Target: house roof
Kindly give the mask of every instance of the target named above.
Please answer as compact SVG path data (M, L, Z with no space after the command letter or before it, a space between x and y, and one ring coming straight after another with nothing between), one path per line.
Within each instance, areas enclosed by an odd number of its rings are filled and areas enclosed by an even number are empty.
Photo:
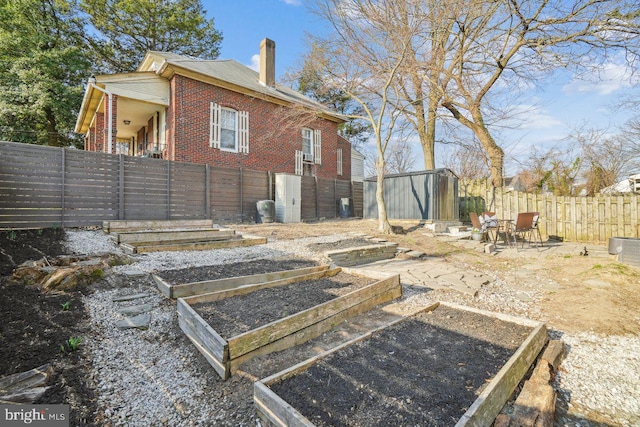
M315 110L320 111L323 117L332 121L341 122L346 121L343 116L329 109L325 106L284 85L277 84L273 87L266 86L260 82L259 73L234 60L204 60L167 52L149 51L138 68L137 72L153 71L169 80L174 74L182 75L239 92L280 104L295 104Z
M318 112L321 117L339 123L345 121L345 117L329 109L323 105L286 86L275 83L275 87L267 87L259 81L259 73L233 60L204 60L168 52L148 51L135 72L96 76L89 80L77 120L75 132L86 133L96 111L100 106L100 101L105 90L121 96L141 101L164 105L168 105L168 81L176 74L184 76L285 106L298 105ZM143 89L139 83L152 84L152 88ZM126 84L138 83L134 89ZM164 85L159 83L164 80Z

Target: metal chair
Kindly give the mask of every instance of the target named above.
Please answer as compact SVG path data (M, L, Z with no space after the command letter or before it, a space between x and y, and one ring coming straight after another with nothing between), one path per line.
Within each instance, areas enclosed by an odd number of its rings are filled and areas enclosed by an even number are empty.
M542 240L541 233L539 228L539 224L540 216L539 212L533 212L534 216L533 219L533 223L532 230L530 234L530 239L532 234L534 236L537 231L538 238L542 247L544 246ZM531 240L528 242L531 243Z
M499 221L495 212L483 212L482 215L483 222L485 229L489 234L493 232L493 239L491 239L495 244L497 240L500 230L500 226Z
M511 233L514 237L514 241L517 249L517 239L519 235L523 240L522 247L524 247L525 236L528 234L529 236L529 244L531 244L531 233L535 230L534 225L534 217L537 214L533 212L525 212L523 213L518 213L516 220L513 226L512 233Z

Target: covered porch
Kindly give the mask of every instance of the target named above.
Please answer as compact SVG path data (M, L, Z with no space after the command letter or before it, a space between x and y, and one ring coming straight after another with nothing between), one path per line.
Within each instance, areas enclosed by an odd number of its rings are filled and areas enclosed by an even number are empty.
M167 146L166 110L169 103L169 81L152 72L148 73L128 73L93 77L88 80L87 87L75 131L85 134L85 150L127 155L160 158L168 158L166 150Z

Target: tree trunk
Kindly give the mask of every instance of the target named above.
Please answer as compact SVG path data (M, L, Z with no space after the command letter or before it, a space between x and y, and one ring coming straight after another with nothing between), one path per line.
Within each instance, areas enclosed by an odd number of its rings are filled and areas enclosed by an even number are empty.
M55 116L51 108L49 107L45 107L44 110L46 118L47 126L46 124L47 136L47 145L57 147L62 145L60 142L59 136L57 130L57 124Z
M502 187L503 183L503 172L504 152L501 147L497 145L495 141L486 127L481 113L478 108L474 108L471 112L475 122L472 130L487 152L490 161L490 165L492 185L495 187Z
M421 144L423 145L425 169L430 170L435 169L435 149L436 127L436 114L438 106L440 100L439 96L432 91L430 91L428 101L429 102L427 111L426 132L425 141ZM427 153L427 147L428 146L429 150Z
M385 234L393 234L392 228L388 220L387 215L386 206L384 198L384 175L385 163L384 156L380 148L378 151L378 158L376 161L377 179L376 198L378 210L379 231Z

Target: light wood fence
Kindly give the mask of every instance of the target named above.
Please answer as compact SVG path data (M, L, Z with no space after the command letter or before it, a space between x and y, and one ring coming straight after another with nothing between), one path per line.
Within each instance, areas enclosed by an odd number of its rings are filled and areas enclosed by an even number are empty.
M187 163L76 150L0 141L0 229L11 229L53 227L73 227L99 225L105 220L130 219L213 219L218 222L246 222L255 220L257 201L272 199L274 174L270 172ZM360 206L354 206L354 212L362 212L362 186L348 181L304 177L303 206L302 218L306 220L338 216L337 199L347 197L360 202Z
M540 226L542 234L549 237L555 237L570 241L606 243L610 237L640 237L640 194L620 195L599 195L595 197L566 197L543 194L535 194L513 191L503 188L492 187L487 181L480 181L466 182L460 181L459 189L461 221L469 221L468 212L473 211L479 213L486 211L496 212L499 218L515 219L518 212L539 212L541 220Z

